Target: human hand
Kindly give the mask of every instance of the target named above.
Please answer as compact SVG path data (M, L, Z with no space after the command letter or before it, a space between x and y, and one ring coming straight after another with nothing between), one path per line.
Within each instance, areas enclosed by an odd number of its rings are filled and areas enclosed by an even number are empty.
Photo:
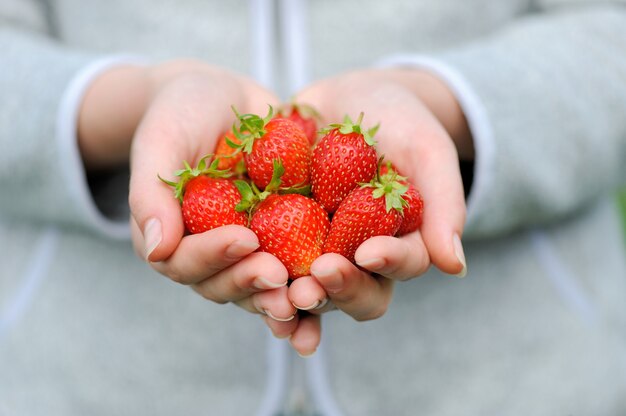
M80 146L87 169L99 169L130 161L131 175L129 198L133 244L138 254L149 262L153 268L178 283L189 285L204 297L218 303L232 302L251 312L267 315L281 324L293 319L296 310L287 297L287 271L277 258L266 253L255 252L259 245L256 235L245 227L232 225L218 228L200 234L186 235L179 203L174 197L172 190L158 179L157 174L167 177L180 168L184 159L193 165L203 156L212 152L219 137L229 130L235 120L231 104L244 112L265 112L268 104L278 103L275 96L249 79L225 70L196 61L178 60L151 67L123 67L105 74L96 81L85 98L79 120Z
M354 118L361 112L365 113L364 128L380 122L380 128L376 136L378 151L394 164L403 175L408 176L423 196L425 203L423 224L420 230L398 238L382 236L374 237L364 242L357 250L355 256L356 266L337 254L326 254L317 259L311 267L311 276L298 279L289 287L289 297L299 309L306 309L313 305L319 306L327 297L331 302L301 318L299 326L290 339L296 349L314 351L320 336L319 313L335 307L345 312L357 320L375 319L384 314L392 297L393 281L405 280L421 275L433 264L445 273L464 275L466 270L464 255L460 239L465 219L465 207L463 187L459 170L459 154L466 158L474 157L471 137L462 112L454 97L441 81L422 71L391 69L358 71L324 80L306 89L296 97L296 101L308 103L317 108L327 123L341 121L346 113Z

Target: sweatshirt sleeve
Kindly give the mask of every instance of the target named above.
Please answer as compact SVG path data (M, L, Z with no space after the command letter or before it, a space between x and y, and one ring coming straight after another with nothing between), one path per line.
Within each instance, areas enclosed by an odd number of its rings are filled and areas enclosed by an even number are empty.
M608 5L580 6L558 7L522 18L485 38L459 48L422 58L414 57L413 63L435 73L451 86L466 114L473 135L476 151L474 181L468 200L468 218L466 236L475 238L500 234L527 226L547 223L572 214L626 182L626 32L626 8Z
M84 228L115 238L126 238L128 233L127 221L109 219L99 211L91 195L77 144L76 125L78 110L84 93L92 80L109 67L125 61L125 57L106 58L87 52L70 49L57 42L43 32L12 21L4 25L0 16L0 61L4 62L0 75L0 90L4 95L0 103L0 208L0 215L6 220L53 223L60 226Z

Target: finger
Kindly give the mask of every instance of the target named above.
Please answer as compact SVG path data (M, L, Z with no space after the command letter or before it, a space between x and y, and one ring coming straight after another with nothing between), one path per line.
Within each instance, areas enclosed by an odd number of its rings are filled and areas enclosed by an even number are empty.
M373 272L395 280L407 280L421 275L427 271L430 264L429 255L419 232L419 230L401 237L377 236L366 240L357 250L355 254L355 262L361 267Z
M192 285L193 289L205 298L214 302L221 303L237 301L246 297L255 292L280 288L287 285L288 277L288 272L277 258L268 253L257 252L251 254L240 261L208 278Z
M145 244L143 235L136 222L134 217L130 216L129 223L131 234L131 240L133 245L133 249L136 255L141 259L146 260L144 250Z
M380 128L376 136L379 142L377 148L380 154L385 154L403 173L408 175L419 190L425 201L422 236L432 262L441 270L447 273L461 275L466 273L465 259L460 239L465 221L465 201L457 153L452 140L439 121L410 90L399 84L358 73L324 80L303 91L297 98L315 105L325 118L332 121L342 120L344 114L355 115L362 111L365 115L362 125L367 126L380 122Z
M338 121L342 121L342 118L338 118L337 112L334 105L332 105L332 100L329 99L328 89L333 78L323 80L319 81L307 87L295 95L293 101L299 103L309 105L316 110L323 121L328 123Z
M305 276L294 280L289 287L288 293L290 300L295 307L303 311L314 311L324 308L328 301L327 295L324 289L316 279L311 276Z
M268 106L271 106L275 109L280 106L280 101L277 96L270 91L261 86L251 79L247 77L239 77L240 81L246 94L245 98L246 100L243 110L250 113L261 115L265 115L268 110Z
M265 315L269 318L281 322L288 322L295 318L297 310L291 303L287 296L287 287L285 286L276 289L255 293L233 303L249 312Z
M256 250L259 246L258 238L252 230L236 225L226 225L202 233L185 236L173 254L165 261L151 263L152 267L162 274L181 284L191 284L200 282L218 273Z
M172 82L162 89L151 104L137 130L131 146L131 174L129 200L131 211L145 238L145 256L152 261L158 261L167 258L175 249L183 235L184 229L179 203L173 198L172 189L160 181L156 175L172 180L172 173L180 168L184 160L195 165L201 157L211 152L219 135L228 129L233 122L234 117L229 104L237 105L243 103L243 95L240 87L233 77L222 76L218 78L207 74L182 77Z
M262 318L271 331L273 335L277 338L282 339L290 337L298 326L299 322L299 318L297 313L292 320L286 321L278 321L273 319L266 315L262 315Z
M430 145L423 143L417 145L414 164L420 168L412 177L424 200L423 222L420 231L432 263L443 272L456 275L460 277L464 276L467 269L463 250L460 238L464 229L466 210L464 192L457 154L451 139L443 137L447 133L439 131L439 139L430 140Z
M393 280L380 276L373 276L358 268L342 256L334 253L330 253L320 256L311 266L311 273L326 291L330 299L336 307L349 315L358 321L376 319L384 315L391 300L393 285Z
M407 91L390 86L386 86L378 91L379 100L364 106L365 110L375 117L380 117L380 128L377 135L379 140L378 149L381 154L387 155L387 159L393 161L402 174L407 175L422 195L424 202L423 222L421 228L421 235L432 263L445 273L461 275L465 273L465 260L460 242L465 220L466 207L458 156L454 143L442 125L420 100ZM393 106L394 102L403 104Z
M300 317L297 327L292 334L289 340L290 343L300 356L307 357L315 353L321 341L321 320L319 315L304 314Z

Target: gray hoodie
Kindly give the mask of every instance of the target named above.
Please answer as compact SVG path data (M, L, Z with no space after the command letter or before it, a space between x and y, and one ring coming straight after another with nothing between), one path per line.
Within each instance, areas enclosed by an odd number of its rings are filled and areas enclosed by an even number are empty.
M238 0L137 0L3 0L0 4L0 342L0 415L269 415L309 408L321 414L374 415L626 415L626 253L611 192L626 179L626 12L621 1L515 0L420 1ZM210 304L188 289L159 276L133 255L126 223L127 176L124 172L89 187L76 144L76 112L85 89L103 70L128 62L191 56L251 75L286 97L313 80L345 70L375 65L415 66L432 71L453 89L469 121L477 152L468 204L468 223L464 238L469 274L464 281L432 271L419 279L399 284L387 315L373 322L357 323L338 312L325 315L322 350L307 360L294 358L283 341L271 340L259 319L234 307Z

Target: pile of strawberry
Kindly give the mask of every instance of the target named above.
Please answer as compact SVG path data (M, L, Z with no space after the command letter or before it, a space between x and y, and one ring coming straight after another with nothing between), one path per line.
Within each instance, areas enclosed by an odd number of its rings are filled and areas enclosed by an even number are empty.
M293 105L274 116L271 106L266 117L253 114L240 114L233 108L238 120L231 131L220 138L213 155L205 156L194 169L185 161L185 168L175 173L179 182L161 180L175 188L175 196L181 201L183 219L189 233L200 233L223 225L234 224L250 227L258 237L261 251L272 253L285 265L292 279L308 275L313 261L324 253L339 253L354 263L355 249L368 238L379 235L400 236L418 229L422 221L423 202L418 190L389 163L376 153L374 137L378 126L365 131L361 126L362 113L355 123L347 116L342 124L331 124L318 133L316 113L309 107Z

